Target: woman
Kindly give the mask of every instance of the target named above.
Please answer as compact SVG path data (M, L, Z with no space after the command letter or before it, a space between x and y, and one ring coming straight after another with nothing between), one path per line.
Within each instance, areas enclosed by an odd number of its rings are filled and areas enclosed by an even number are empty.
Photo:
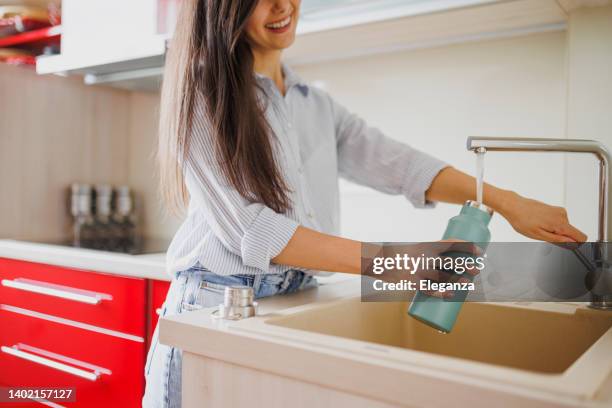
M389 194L402 194L418 208L440 201L460 204L475 197L475 179L432 157L384 136L334 101L327 93L307 85L281 62L281 52L294 42L300 0L185 0L167 60L162 96L159 150L162 190L168 202L178 209L189 200L188 215L168 250L168 268L175 275L163 309L163 315L221 303L224 285L238 284L252 286L257 297L287 293L316 284L309 271L331 271L360 274L360 242L338 237L338 175ZM535 239L562 242L585 241L585 235L569 224L565 210L522 197L516 193L485 185L485 203L507 219L518 232ZM181 351L159 344L156 330L146 365L147 388L143 402L145 407L181 406Z

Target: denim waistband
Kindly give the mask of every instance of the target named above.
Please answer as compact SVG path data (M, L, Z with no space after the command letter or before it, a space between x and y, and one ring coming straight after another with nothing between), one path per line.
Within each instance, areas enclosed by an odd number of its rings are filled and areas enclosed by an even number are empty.
M312 280L311 275L297 269L292 269L279 274L234 275L219 275L198 264L186 270L177 272L176 279L181 282L185 282L192 280L213 284L226 286L237 285L252 287L257 298L260 293L262 285L278 287L277 293L283 293L290 289L291 291L301 289ZM264 290L263 296L271 295Z

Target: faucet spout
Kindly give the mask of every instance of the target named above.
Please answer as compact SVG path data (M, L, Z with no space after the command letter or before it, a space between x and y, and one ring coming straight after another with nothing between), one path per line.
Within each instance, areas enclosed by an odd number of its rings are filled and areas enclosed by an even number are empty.
M475 152L480 151L533 152L554 152L587 153L595 155L599 162L599 179L598 184L599 188L598 211L598 235L597 240L600 247L595 261L605 269L609 259L607 252L607 244L611 231L612 226L609 221L609 188L612 177L612 170L610 166L612 156L608 150L602 143L592 140L568 139L528 138L468 137L467 142L467 149ZM612 294L594 295L590 306L596 308L612 308Z

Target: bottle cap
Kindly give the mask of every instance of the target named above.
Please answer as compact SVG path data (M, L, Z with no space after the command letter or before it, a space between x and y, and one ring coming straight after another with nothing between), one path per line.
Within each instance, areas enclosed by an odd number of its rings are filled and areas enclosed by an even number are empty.
M483 204L476 201L471 200L467 200L469 201L466 201L465 206L469 207L473 207L477 208L486 212L491 216L493 215L494 211L489 207Z
M472 200L468 200L461 209L460 213L473 217L482 221L487 225L491 219L493 214L493 210L485 205Z

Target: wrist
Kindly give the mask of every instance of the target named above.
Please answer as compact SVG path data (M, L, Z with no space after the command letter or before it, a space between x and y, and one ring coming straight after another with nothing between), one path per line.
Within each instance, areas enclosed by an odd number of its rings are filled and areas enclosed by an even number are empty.
M515 205L516 202L521 196L514 192L509 190L505 190L490 186L492 187L486 190L491 190L485 192L484 196L485 200L484 199L485 204L501 215L502 215L505 219L507 215Z

